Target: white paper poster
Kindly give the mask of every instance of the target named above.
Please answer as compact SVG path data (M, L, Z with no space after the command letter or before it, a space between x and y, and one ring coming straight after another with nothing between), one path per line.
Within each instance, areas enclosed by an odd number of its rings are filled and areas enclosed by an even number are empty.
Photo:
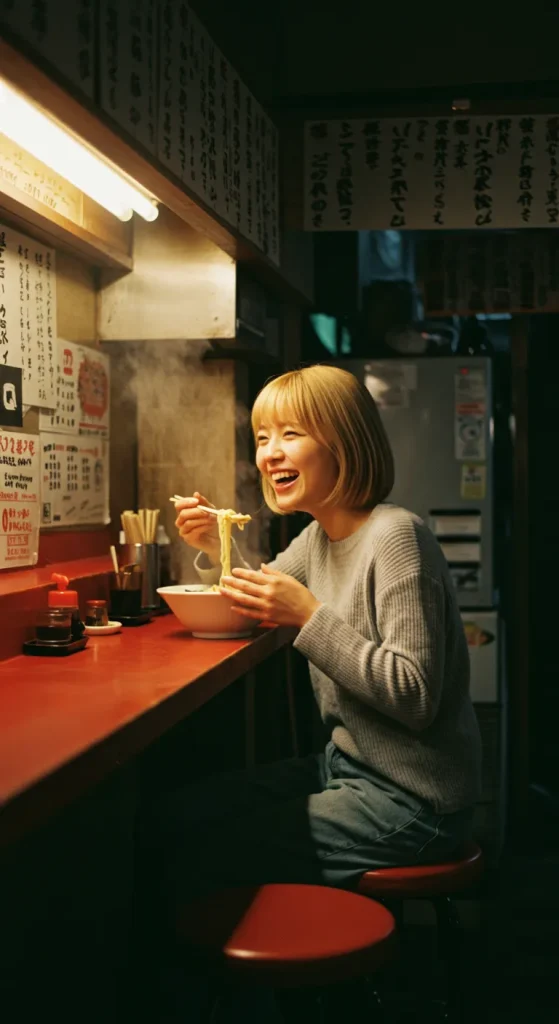
M39 469L40 463L39 438L35 435L0 431L0 569L36 564L38 559L39 523Z
M3 364L22 368L23 404L52 409L55 403L56 356L55 351L56 325L56 284L54 251L0 224L0 360Z
M108 497L109 471L107 442L101 437L89 437L69 436L56 433L40 433L41 453L41 522L43 526L66 526L80 524L109 523Z
M559 115L533 115L459 117L379 119L307 121L305 128L305 230L398 230L501 229L555 227L559 224Z
M76 434L79 429L79 415L77 391L78 372L80 363L81 349L79 345L57 338L56 346L57 356L56 399L56 406L51 410L41 410L39 420L40 431L55 431L61 433Z

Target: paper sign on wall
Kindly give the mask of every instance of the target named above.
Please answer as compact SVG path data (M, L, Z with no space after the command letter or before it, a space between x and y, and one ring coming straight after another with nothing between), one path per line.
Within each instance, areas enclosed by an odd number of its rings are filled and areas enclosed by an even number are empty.
M102 523L109 523L108 496L109 469L107 444L103 438L71 436L54 433L42 433L40 437L42 466L41 471L41 522L44 527Z
M55 389L56 287L54 251L0 224L0 363L22 368L23 404L52 409L55 403Z
M93 434L109 436L110 395L110 358L96 349L57 339L56 407L51 410L40 411L40 430L68 434Z
M38 557L39 523L39 437L29 434L4 432L0 431L0 569L36 564Z

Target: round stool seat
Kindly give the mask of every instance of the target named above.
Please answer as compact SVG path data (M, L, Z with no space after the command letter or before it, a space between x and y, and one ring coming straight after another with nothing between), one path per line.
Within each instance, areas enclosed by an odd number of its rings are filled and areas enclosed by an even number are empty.
M400 899L450 895L459 892L478 881L483 872L483 853L475 842L468 842L461 847L449 861L434 864L373 870L362 875L357 892L370 897L383 897L392 895Z
M262 886L227 889L215 892L205 899L187 905L182 911L178 925L180 937L196 950L220 962L222 967L244 977L247 982L286 986L311 985L338 981L372 972L387 960L392 950L395 936L395 923L392 914L381 905L354 893L322 886L294 884L267 884Z

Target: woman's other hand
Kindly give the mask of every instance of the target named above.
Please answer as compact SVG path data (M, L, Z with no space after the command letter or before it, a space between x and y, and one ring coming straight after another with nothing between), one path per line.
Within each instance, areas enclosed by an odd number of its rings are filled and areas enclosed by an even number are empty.
M267 620L279 625L303 627L321 604L308 589L292 577L262 564L261 571L256 571L238 568L234 569L232 577L222 577L221 593L235 601L233 608L239 615L259 621Z

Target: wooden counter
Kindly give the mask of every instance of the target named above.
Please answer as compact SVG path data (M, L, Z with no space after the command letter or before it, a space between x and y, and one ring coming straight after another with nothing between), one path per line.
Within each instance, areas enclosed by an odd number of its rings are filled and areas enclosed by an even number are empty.
M183 632L173 615L156 618L148 625L126 629L114 636L90 638L86 650L66 658L20 656L0 664L0 846L7 845L58 810L108 774L291 640L292 630L273 628L260 630L252 640L198 640Z

